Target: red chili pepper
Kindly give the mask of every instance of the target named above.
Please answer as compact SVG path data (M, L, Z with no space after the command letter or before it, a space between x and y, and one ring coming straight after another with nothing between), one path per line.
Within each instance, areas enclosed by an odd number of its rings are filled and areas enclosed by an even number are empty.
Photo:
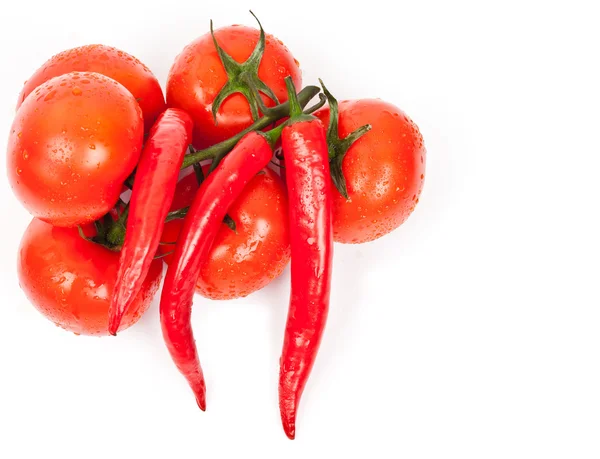
M115 336L124 313L134 300L142 285L157 250L164 222L172 202L180 168L191 139L193 124L188 114L179 109L168 109L159 116L152 129L142 152L140 161L137 167L133 189L130 202L124 243L121 251L119 271L109 312L109 333Z
M292 440L295 436L295 421L298 404L315 360L328 314L333 243L331 217L332 203L328 151L324 126L317 118L303 114L297 102L292 81L286 77L289 97L291 118L282 133L282 146L285 159L287 184L289 200L291 251L291 295L283 348L280 361L279 398L281 418L286 435Z
M249 180L253 177L270 162L272 155L271 141L281 130L275 129L266 134L255 132L251 132L244 136L235 147L201 185L184 221L171 263L168 268L163 288L160 306L160 313L163 335L170 353L179 370L186 378L195 395L200 408L205 411L205 384L190 323L192 302L196 281L199 275L202 263L207 257L213 242L229 207L238 197Z

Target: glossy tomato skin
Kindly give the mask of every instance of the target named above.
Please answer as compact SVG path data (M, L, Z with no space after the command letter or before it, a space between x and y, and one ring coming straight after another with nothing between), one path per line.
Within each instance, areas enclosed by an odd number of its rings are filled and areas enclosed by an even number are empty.
M100 336L108 334L108 311L118 269L119 254L80 237L77 229L54 227L38 219L33 219L22 238L18 258L18 276L21 287L30 301L45 317L66 330L79 334ZM121 324L121 331L134 324L148 308L158 288L162 274L162 262L156 259L152 264L141 291L132 306L126 313Z
M202 267L196 286L196 291L204 297L221 300L243 297L263 288L272 280L280 275L290 260L289 229L286 192L280 177L270 169L265 169L262 173L254 177L245 188L242 194L229 210L229 214L236 223L236 233L223 223L211 249L209 258ZM198 187L194 173L186 176L179 182L171 210L182 208L191 204ZM184 221L180 219L169 222L165 225L161 241L166 242L175 242ZM165 253L173 250L174 245L160 245L159 252ZM164 261L169 262L171 257L166 256Z
M133 56L118 49L106 45L94 44L66 50L54 56L44 63L26 82L19 96L17 108L21 106L25 98L39 86L54 77L75 71L100 73L111 78L120 83L129 90L142 109L146 131L149 130L160 113L165 110L166 105L163 93L158 81L151 71L141 62Z
M124 182L136 166L141 151L143 136L143 124L141 110L132 95L119 83L100 74L75 72L54 78L38 87L24 102L17 112L9 138L7 154L7 174L13 191L26 208L35 216L56 226L68 227L93 221L107 213L117 201Z
M374 240L392 231L402 224L412 212L418 202L424 181L426 152L422 136L414 122L403 112L393 105L378 99L361 99L363 100L342 101L339 105L339 134L341 139L365 124L371 124L373 128L350 147L342 163L342 168L346 181L349 198L347 201L333 186L333 228L335 241L345 243L361 243ZM325 107L315 113L327 126L329 122L329 108Z
M167 103L169 107L181 108L190 114L194 122L194 146L200 150L229 138L249 126L253 122L248 102L243 95L237 93L227 98L220 107L217 116L218 124L214 121L212 113L212 102L227 81L227 76L216 50L211 35L207 33L185 47L177 57L170 71L167 83ZM265 50L258 72L259 78L272 89L280 102L287 100L287 93L284 78L291 75L296 86L301 88L301 73L298 63L284 44L271 35L267 34ZM245 26L234 25L215 30L215 36L220 46L237 62L244 62L251 54L259 38L259 31ZM264 96L262 97L268 107L274 105L271 100Z

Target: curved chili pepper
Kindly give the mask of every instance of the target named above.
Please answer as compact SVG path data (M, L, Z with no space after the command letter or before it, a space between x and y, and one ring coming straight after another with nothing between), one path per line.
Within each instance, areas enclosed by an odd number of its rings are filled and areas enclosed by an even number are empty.
M295 436L295 421L298 404L315 360L328 314L333 246L331 215L332 205L328 151L324 125L315 117L304 115L296 100L292 79L286 78L291 110L291 117L282 133L282 146L285 159L289 206L291 250L291 295L282 353L280 361L279 392L280 413L285 433L292 440Z
M188 114L179 109L168 109L159 116L152 129L142 152L135 176L135 180L130 202L124 243L121 252L119 270L114 292L109 311L109 333L115 335L119 327L123 315L135 298L143 283L159 244L163 226L173 198L180 168L186 151L191 141L193 123Z
M249 180L253 177L270 162L272 155L271 139L281 131L277 128L266 134L258 132L251 132L244 136L235 147L220 163L201 185L184 221L171 262L167 270L160 303L160 314L163 336L170 353L177 367L187 380L195 395L200 408L205 411L205 384L190 323L192 302L196 281L199 275L202 263L207 257L217 233L229 207L238 197Z

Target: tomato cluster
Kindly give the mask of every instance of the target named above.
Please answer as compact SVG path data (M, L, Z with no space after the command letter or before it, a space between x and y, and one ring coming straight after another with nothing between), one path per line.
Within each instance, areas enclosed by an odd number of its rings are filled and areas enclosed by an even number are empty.
M418 203L425 174L425 148L418 127L396 106L375 98L337 102L323 85L322 102L306 110L307 102L320 91L312 85L296 94L295 87L302 84L299 63L280 40L257 29L236 25L210 31L185 47L172 65L166 86L166 100L158 80L143 63L123 51L103 45L84 46L62 52L44 63L27 81L20 95L7 149L7 173L13 192L34 218L24 234L19 251L18 272L21 287L38 310L57 325L78 334L99 335L114 334L134 324L147 309L157 291L165 261L169 266L163 302L172 301L178 285L211 299L241 298L263 288L281 273L293 257L292 305L288 327L300 344L302 334L313 336L311 346L318 346L328 301L331 248L327 238L343 243L362 243L379 238L403 224ZM163 332L177 364L177 338L173 333L181 305L177 305L163 321ZM289 437L294 436L295 403L289 401L301 393L305 381L295 382L297 394L286 393L282 404L293 406L293 418L283 420ZM203 408L203 380L199 365L194 375L186 374ZM324 311L308 310L315 320L297 323L303 301L322 305ZM280 135L283 140L283 155L271 155ZM292 360L310 371L314 355L305 361ZM295 269L294 255L306 265Z

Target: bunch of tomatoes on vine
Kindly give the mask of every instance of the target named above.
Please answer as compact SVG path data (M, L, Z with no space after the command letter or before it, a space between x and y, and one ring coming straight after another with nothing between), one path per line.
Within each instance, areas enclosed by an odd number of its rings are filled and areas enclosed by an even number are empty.
M401 225L417 205L424 181L425 149L419 129L398 107L376 98L338 102L323 83L303 87L299 63L281 41L259 29L236 25L210 31L185 47L171 67L166 85L166 100L156 76L134 56L105 45L86 45L59 53L42 65L27 81L21 93L7 148L8 179L16 196L33 217L20 243L18 262L19 283L32 304L53 323L76 334L113 335L135 324L149 307L166 272L160 295L160 317L164 340L174 362L188 382L202 411L206 405L206 387L190 323L193 295L222 300L243 297L267 286L291 262L291 287L288 316L280 361L279 398L282 425L288 437L294 438L297 406L314 362L327 319L334 242L358 244L378 239Z

